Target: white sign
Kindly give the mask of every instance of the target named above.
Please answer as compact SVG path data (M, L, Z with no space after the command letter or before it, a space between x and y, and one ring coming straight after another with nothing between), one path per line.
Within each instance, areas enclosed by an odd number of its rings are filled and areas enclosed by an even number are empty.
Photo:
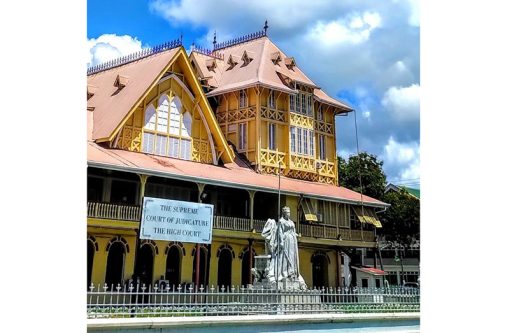
M213 215L213 205L182 201L145 197L143 204L140 239L144 239L174 241L197 243L211 244Z

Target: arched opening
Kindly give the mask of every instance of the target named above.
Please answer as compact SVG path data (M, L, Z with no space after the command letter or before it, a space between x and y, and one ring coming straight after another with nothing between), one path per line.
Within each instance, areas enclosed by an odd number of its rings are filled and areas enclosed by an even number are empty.
M93 262L95 251L95 246L93 242L89 239L87 241L87 289L91 284L91 279L93 266Z
M208 269L209 271L209 259L208 250L205 246L201 245L200 248L200 253L199 276L199 285L203 285L205 286L208 284L209 274ZM194 284L196 283L195 279L196 271L196 253L194 254L193 267L193 272L192 277Z
M219 254L218 263L218 272L217 285L220 287L225 286L226 288L231 286L232 261L232 255L231 251L227 249L223 249Z
M166 265L166 272L165 279L169 281L169 285L177 285L181 283L181 269L180 271L181 264L180 251L177 246L171 246L167 254Z
M242 262L242 275L241 282L242 286L247 286L250 282L251 269L250 266L250 252L249 250L243 253ZM252 257L252 267L255 267L255 258L253 254ZM252 282L253 284L253 279Z
M107 263L106 270L106 277L105 281L110 288L119 284L123 284L123 275L125 260L125 250L124 245L120 242L114 242L110 247L108 253Z
M137 258L136 267L135 272L137 277L138 275L142 284L143 283L147 286L152 284L153 278L153 263L154 255L153 250L151 246L147 244L143 244L140 249Z
M313 286L318 288L321 287L326 287L328 284L328 261L326 255L314 255L312 259L312 270Z

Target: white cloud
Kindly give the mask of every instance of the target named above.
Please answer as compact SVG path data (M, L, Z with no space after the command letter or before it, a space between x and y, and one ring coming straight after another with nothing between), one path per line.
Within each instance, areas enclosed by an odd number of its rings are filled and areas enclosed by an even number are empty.
M397 142L393 137L389 137L388 144L384 146L384 150L381 157L385 164L385 169L390 170L397 170L396 174L392 175L392 179L400 181L419 179L420 175L420 146L419 142L413 142L403 143Z
M374 12L366 12L361 15L354 15L346 19L341 19L328 22L325 23L320 21L310 28L307 34L306 38L314 42L321 43L327 46L335 46L342 43L349 43L356 44L364 42L368 40L372 31L381 26L381 18L379 14Z
M128 35L119 36L114 34L104 34L95 39L93 38L87 41L89 50L88 65L93 66L123 56L140 51L142 48L142 44L139 40Z
M419 0L407 0L410 6L410 11L411 9L409 20L408 22L410 25L419 27L420 25L420 13Z
M408 87L390 87L384 95L382 100L382 104L397 120L402 121L418 120L420 111L420 86L417 84L413 84Z

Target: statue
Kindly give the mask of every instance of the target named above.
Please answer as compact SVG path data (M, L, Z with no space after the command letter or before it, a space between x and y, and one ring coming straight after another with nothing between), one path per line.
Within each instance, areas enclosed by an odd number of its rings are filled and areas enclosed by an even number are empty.
M305 282L299 271L299 262L297 236L294 223L290 218L290 208L286 206L282 208L282 216L278 222L273 219L268 219L262 231L262 235L265 239L266 253L271 256L267 269L267 278L269 283L273 285L279 282L284 282L286 287L298 289L306 289L307 287Z

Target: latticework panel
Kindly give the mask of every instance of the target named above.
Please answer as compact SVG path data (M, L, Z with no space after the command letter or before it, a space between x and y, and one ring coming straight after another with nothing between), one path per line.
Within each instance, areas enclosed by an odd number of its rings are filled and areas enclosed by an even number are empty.
M192 159L194 161L204 163L213 163L213 160L211 148L208 142L209 141L203 140L195 139L193 140Z
M282 122L286 122L286 112L280 110L272 109L265 107L261 107L261 118L273 120Z
M261 149L261 154L260 158L261 160L261 164L265 166L270 166L278 168L279 164L282 169L286 169L285 156L286 154L282 152L274 151L266 149Z
M293 178L305 180L314 182L318 182L318 175L314 173L297 170L290 170L287 172L287 176Z
M142 134L141 129L133 126L125 125L119 134L117 146L121 149L138 152L140 152L141 148L141 138Z
M217 120L219 124L222 124L227 122L230 123L242 121L250 119L255 118L256 114L256 108L254 107L249 107L245 108L238 109L232 110L227 111L229 112L221 112L217 113Z
M302 171L311 172L315 172L315 159L308 157L296 155L291 155L290 158L290 169L294 169Z
M333 131L332 124L323 122L321 121L316 121L316 131L324 133L333 135Z
M335 177L335 167L334 163L322 160L317 160L316 164L320 167L318 170L319 175L333 177Z
M290 125L293 126L308 128L313 130L314 128L314 119L310 117L299 114L294 113L290 113Z

